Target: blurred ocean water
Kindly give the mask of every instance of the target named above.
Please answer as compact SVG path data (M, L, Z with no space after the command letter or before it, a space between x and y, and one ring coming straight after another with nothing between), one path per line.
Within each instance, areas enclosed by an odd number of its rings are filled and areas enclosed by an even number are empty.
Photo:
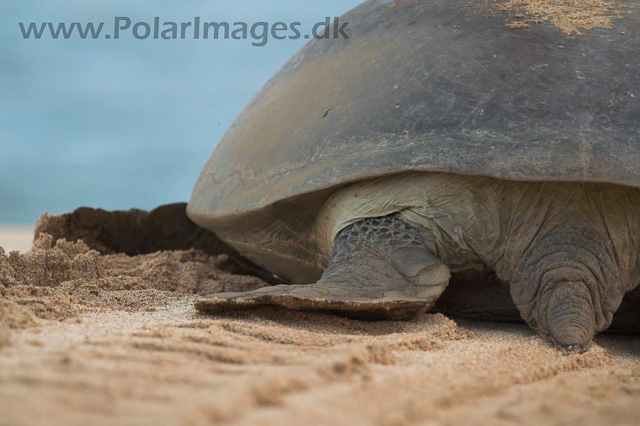
M253 0L176 2L167 0L108 1L84 0L3 0L0 4L0 223L33 223L43 212L62 213L83 206L122 209L133 207L148 209L164 203L187 200L201 168L237 113L288 57L304 45L305 40L270 40L265 47L253 47L250 40L152 40L138 40L130 35L119 40L70 38L54 40L44 35L40 40L24 40L18 23L67 22L105 22L105 31L112 31L115 16L128 16L133 21L153 22L156 16L165 21L192 21L196 16L208 21L283 22L300 21L305 30L329 16L338 16L357 5L360 0Z

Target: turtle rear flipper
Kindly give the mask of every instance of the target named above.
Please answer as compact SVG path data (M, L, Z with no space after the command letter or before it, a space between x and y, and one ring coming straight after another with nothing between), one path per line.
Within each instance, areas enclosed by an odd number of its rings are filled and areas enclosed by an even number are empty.
M233 310L250 309L265 306L278 306L290 309L332 312L339 315L362 319L409 319L419 312L430 309L449 283L450 271L432 252L433 243L427 241L417 228L402 220L398 214L385 217L366 219L351 225L340 232L336 238L332 258L326 271L317 283L308 285L283 285L267 287L246 293L220 293L197 303L196 307L200 312L212 314Z

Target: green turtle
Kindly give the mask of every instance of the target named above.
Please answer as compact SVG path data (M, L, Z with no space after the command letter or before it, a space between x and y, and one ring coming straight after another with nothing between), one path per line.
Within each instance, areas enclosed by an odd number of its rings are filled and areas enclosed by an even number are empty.
M513 26L498 4L452 0L369 1L340 18L348 25L348 39L315 39L294 56L262 89L239 116L214 151L196 185L186 212L195 223L212 231L255 263L292 282L243 293L216 294L199 306L209 312L274 305L292 309L319 310L365 319L405 319L432 307L450 282L460 277L482 294L488 275L508 289L520 315L531 327L566 348L582 348L609 326L625 295L640 285L640 17L637 0L618 6L614 29L593 28L570 37L550 20ZM501 307L484 304L482 308L498 316Z

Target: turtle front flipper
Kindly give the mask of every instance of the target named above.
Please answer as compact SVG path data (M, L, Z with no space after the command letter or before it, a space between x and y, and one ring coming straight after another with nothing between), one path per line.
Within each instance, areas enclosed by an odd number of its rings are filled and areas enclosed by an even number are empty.
M431 308L447 286L450 278L450 270L434 253L432 241L427 241L422 233L414 226L406 222L397 214L385 217L365 219L351 225L341 231L335 239L332 260L318 283L307 285L283 285L267 287L244 293L222 293L198 302L195 307L202 313L212 314L235 310L249 309L265 306L279 306L289 309L323 311L354 318L375 320L380 319L409 319L421 311Z

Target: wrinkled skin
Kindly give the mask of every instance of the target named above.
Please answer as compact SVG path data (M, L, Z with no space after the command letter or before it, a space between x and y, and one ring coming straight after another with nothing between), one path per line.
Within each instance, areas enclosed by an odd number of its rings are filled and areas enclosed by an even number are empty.
M211 312L270 304L300 309L326 310L357 317L405 317L433 305L448 283L449 272L476 270L479 274L491 270L510 287L512 297L523 319L536 330L566 348L585 348L595 335L608 327L625 294L640 285L640 189L616 185L595 183L517 182L481 177L434 173L410 173L353 184L338 191L326 203L317 218L311 237L318 239L320 250L332 260L319 282L308 286L276 286L242 294L223 294L198 306L201 310Z

